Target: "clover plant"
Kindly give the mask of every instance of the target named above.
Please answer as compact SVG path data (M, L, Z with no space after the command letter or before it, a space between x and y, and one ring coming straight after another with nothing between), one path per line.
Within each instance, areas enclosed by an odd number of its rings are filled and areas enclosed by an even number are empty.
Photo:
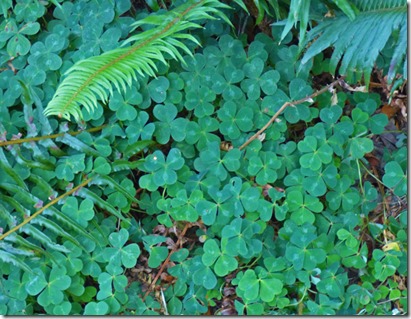
M370 87L368 92L342 78L329 83L330 55L326 51L303 63L292 26L271 25L266 33L253 29L252 10L244 23L246 1L187 0L169 1L60 1L7 0L0 3L0 315L211 315L219 313L245 315L391 315L407 313L407 154L407 132L399 132L400 110L394 118L384 109L392 102L383 93ZM258 24L262 27L262 10L282 17L286 4L256 0ZM390 67L392 51L375 49L381 56L382 71ZM402 42L401 34L392 41Z

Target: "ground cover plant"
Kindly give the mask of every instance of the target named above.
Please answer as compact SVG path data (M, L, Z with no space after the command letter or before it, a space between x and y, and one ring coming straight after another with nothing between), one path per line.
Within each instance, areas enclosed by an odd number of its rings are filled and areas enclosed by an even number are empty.
M407 313L407 118L406 1L220 1L212 0L190 1L79 0L71 1L6 0L0 3L0 313L4 315L318 315L391 315Z

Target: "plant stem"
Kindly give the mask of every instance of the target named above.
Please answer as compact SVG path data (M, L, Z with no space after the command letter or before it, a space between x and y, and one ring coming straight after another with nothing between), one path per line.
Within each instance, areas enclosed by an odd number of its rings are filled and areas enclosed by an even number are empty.
M166 259L163 263L159 271L152 282L148 289L143 298L143 302L152 290L154 288L155 284L161 275L164 270L165 267L169 262L171 255L175 252L186 232L190 226L190 223L186 223L186 224L183 230L180 234L178 239L175 245L171 251L169 253Z
M22 227L28 223L47 209L57 203L62 199L72 194L78 190L82 187L86 186L92 179L93 178L88 178L88 179L84 181L80 184L67 192L56 198L44 206L32 215L25 219L24 221L0 236L0 240L2 240L9 235L15 232Z
M0 147L11 145L20 144L28 142L38 141L46 139L54 139L64 135L64 134L68 134L72 136L75 136L83 132L94 132L99 131L106 127L108 125L107 124L85 130L69 132L65 132L42 136L33 137L20 139L7 141L0 142Z
M309 96L299 100L290 102L285 102L280 108L263 127L259 131L249 138L246 142L242 144L239 148L241 150L251 143L252 141L256 139L272 124L285 109L289 106L294 106L308 101L322 94L339 83L342 79L338 79L325 87L322 89L314 93Z

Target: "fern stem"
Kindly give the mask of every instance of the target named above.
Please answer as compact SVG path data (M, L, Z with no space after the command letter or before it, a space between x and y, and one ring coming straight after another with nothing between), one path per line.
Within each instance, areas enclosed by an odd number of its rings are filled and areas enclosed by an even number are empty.
M133 54L138 50L145 46L149 43L154 41L160 38L174 25L178 22L189 12L196 7L202 4L205 0L202 0L190 6L185 10L177 17L175 18L169 23L160 31L141 43L133 47L129 50L120 56L108 63L104 65L98 69L88 77L85 81L78 89L70 98L60 110L59 117L62 117L62 114L66 113L67 108L74 102L79 94L100 74L109 68Z
M28 142L38 141L48 139L54 139L64 135L64 134L68 134L72 136L75 136L83 132L94 132L99 131L106 127L108 125L106 124L86 130L85 130L70 132L65 132L59 133L43 136L33 137L14 140L0 142L0 147L11 145L20 144Z
M25 219L24 221L0 236L0 240L2 240L9 235L15 232L22 227L28 223L47 209L57 203L62 199L72 194L81 188L87 185L92 179L93 178L88 178L88 179L84 181L77 186L67 192L56 198L47 204L32 215Z

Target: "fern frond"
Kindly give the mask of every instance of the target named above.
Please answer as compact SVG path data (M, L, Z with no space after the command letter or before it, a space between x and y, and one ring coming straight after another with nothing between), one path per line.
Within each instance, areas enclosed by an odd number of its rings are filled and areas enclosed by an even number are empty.
M53 217L64 226L73 230L77 233L84 236L97 243L97 239L90 234L77 222L64 214L54 207L53 206L48 209L45 210L43 214L46 216L51 216Z
M110 203L99 196L94 192L86 188L81 188L77 194L77 196L79 196L86 199L90 199L93 203L121 220L127 223L129 223L129 221L122 216L120 212L116 210L114 206L110 204Z
M45 246L50 248L61 252L68 253L71 251L64 246L59 244L58 244L52 239L47 235L37 228L35 227L31 224L25 224L20 230L27 234L32 236L33 238L37 240Z
M359 10L354 6L347 0L333 0L333 1L338 7L341 11L343 11L346 16L349 17L350 20L354 20L356 16L356 10Z
M75 246L80 247L81 247L81 245L72 235L67 232L56 223L55 222L44 217L40 215L36 217L36 218L32 220L31 224L37 224L44 227L49 230L53 232L55 235L60 236L68 241L72 242Z
M404 0L351 0L352 3L362 12L366 12L382 10L387 9L392 9L400 7L406 6L406 1L404 4Z
M334 51L330 60L330 72L334 74L340 61L341 65L339 69L339 74L347 76L347 80L352 81L356 73L363 73L368 88L371 73L375 62L380 52L386 45L393 33L399 31L399 36L390 65L389 75L392 80L398 67L404 62L407 45L406 41L407 31L407 7L405 1L401 1L403 6L399 6L400 1L397 0L393 1L364 1L364 5L359 8L369 11L359 13L354 21L350 21L348 17L344 16L338 16L330 20L322 22L308 33L306 43L315 40L305 53L301 64L307 63L312 58L324 50L329 47L334 47ZM388 8L387 5L392 5L392 8Z
M16 183L18 185L23 188L27 189L27 187L23 179L17 174L8 161L4 153L2 148L0 148L0 169L3 171L13 179Z
M288 17L280 39L280 43L285 38L288 33L292 28L292 27L297 25L297 22L300 22L300 30L299 34L300 38L300 43L304 43L307 27L309 20L309 14L310 4L311 0L291 0Z
M15 221L13 218L13 217L1 203L0 204L0 218L2 221L2 223L1 222L0 226L5 227L6 225L10 228L13 227ZM4 223L5 221L5 224L3 224Z
M45 250L39 245L31 243L29 240L24 238L16 233L13 233L4 239L5 241L13 243L15 247L16 246L22 249L28 250L33 252L35 256L39 256L43 255L48 256L50 259L51 257L50 253Z
M188 29L202 27L194 21L205 19L211 19L213 14L229 23L228 19L219 9L230 8L219 1L213 0L202 0L200 1L189 1L185 4L161 16L149 16L132 24L133 30L144 24L156 25L155 27L135 35L126 40L121 47L107 52L99 56L95 56L78 62L66 72L66 77L60 85L44 112L47 116L54 115L68 119L72 116L78 121L82 118L81 105L91 112L97 107L97 99L107 101L109 94L113 94L113 87L120 91L125 91L139 75L145 75L154 76L156 71L156 61L166 63L164 54L168 54L173 58L185 63L178 49L182 50L191 55L191 52L181 40L186 39L198 44L194 37L182 33Z
M11 253L2 249L0 249L0 260L6 263L9 263L27 272L31 273L31 270L29 266L17 256L13 253Z
M0 249L2 249L2 250L12 254L14 255L27 256L33 256L34 254L33 252L29 250L16 248L13 246L9 244L4 242L0 242Z

